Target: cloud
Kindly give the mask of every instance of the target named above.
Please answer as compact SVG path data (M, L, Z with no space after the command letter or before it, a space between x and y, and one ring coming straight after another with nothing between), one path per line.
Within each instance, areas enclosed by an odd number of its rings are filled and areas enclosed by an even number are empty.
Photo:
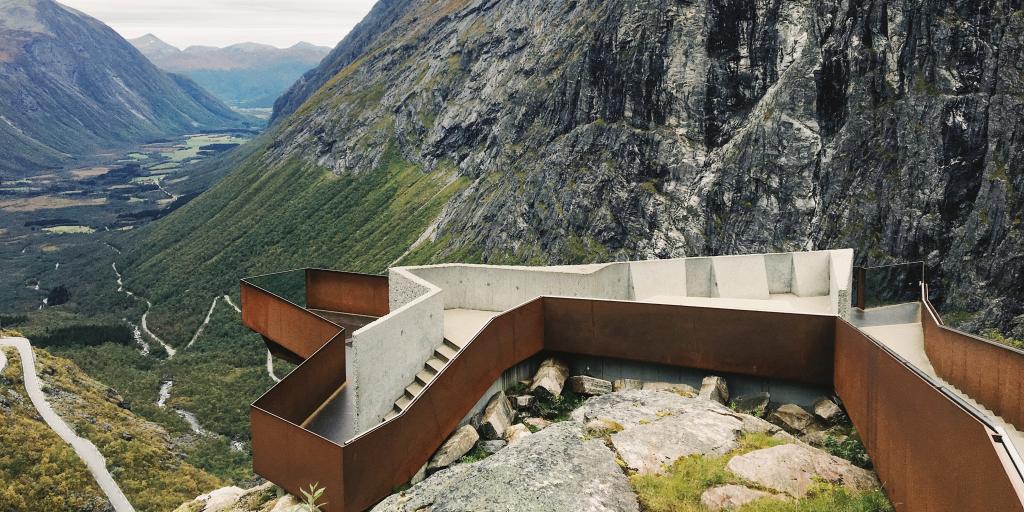
M303 41L333 47L360 21L374 4L376 0L58 0L64 4L97 18L109 25L128 39L151 33L169 43L182 48L192 45L225 46L241 42L255 42L284 47Z

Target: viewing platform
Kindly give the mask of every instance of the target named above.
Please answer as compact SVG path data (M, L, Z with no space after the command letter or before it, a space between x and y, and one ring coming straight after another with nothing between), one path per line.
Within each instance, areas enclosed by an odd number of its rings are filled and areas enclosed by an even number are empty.
M1024 426L1024 353L945 327L931 305L921 264L855 269L852 249L774 254L686 258L573 266L527 267L455 264L392 268L384 277L308 268L242 280L243 323L264 336L271 353L302 364L252 405L253 460L256 472L293 493L320 481L331 512L365 510L414 476L446 438L495 391L516 382L542 354L555 353L576 358L590 370L615 379L652 371L684 381L709 373L736 375L749 386L775 386L798 402L803 391L824 389L839 396L870 454L885 490L898 510L1024 510L1020 426Z

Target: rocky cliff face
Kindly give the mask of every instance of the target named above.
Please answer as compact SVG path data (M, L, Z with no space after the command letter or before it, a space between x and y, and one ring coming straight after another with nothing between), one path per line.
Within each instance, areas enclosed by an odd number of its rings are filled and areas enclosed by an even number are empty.
M388 10L342 43L312 76L330 76L314 94L286 94L276 130L253 168L274 169L288 163L327 170L347 181L368 180L395 154L421 172L466 180L404 257L405 262L451 259L557 262L846 247L856 248L860 264L924 259L930 265L930 281L945 292L947 310L980 311L973 321L1007 324L1024 310L1024 243L1022 239L1024 98L1024 15L1020 0L947 1L897 0L644 0L633 2L510 0L454 0L445 2L382 2L374 12ZM220 190L224 201L255 192ZM310 79L292 89L310 88L320 81Z
M90 155L98 151L151 140L173 134L192 133L202 129L234 127L243 125L243 118L184 78L163 74L116 33L98 20L49 0L0 0L0 170L12 173L30 172L60 165L74 157Z

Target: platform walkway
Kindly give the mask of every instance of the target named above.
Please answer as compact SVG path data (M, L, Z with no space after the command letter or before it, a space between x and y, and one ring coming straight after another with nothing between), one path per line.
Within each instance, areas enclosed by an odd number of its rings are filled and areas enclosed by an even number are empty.
M1000 426L1010 439L1010 443L1021 457L1024 458L1024 434L1014 426L939 376L935 370L925 351L923 326L920 321L920 307L912 308L904 305L879 308L879 314L872 317L872 310L867 310L861 322L874 324L860 327L863 331L884 344L910 363L986 415L992 423ZM895 310L904 307L903 311ZM879 318L885 318L880 323Z

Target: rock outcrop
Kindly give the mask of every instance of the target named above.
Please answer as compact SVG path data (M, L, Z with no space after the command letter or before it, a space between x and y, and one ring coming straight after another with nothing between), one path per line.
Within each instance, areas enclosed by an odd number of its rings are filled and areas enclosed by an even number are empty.
M767 492L733 484L728 484L709 489L701 495L701 502L709 511L729 510L737 508L757 500L764 499L782 499L778 496Z
M561 422L507 447L480 462L457 465L436 474L407 490L390 496L374 507L373 512L409 512L427 510L435 512L516 510L521 511L576 511L580 510L633 512L639 509L627 479L615 461L614 453L598 439L586 440L581 427L574 422Z
M871 472L857 467L847 461L802 444L786 444L755 451L730 459L726 467L738 476L770 489L786 493L794 497L803 497L816 482L824 482L842 485L852 490L867 490L877 488L880 484Z

